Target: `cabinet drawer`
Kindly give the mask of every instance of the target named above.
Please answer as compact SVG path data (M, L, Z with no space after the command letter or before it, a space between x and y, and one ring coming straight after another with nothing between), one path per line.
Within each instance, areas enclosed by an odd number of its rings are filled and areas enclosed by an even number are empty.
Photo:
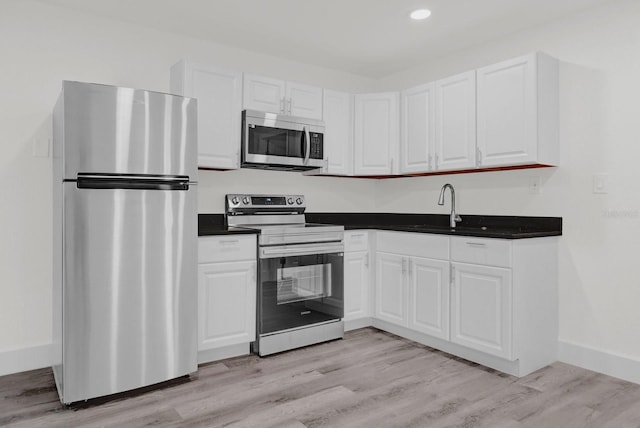
M451 237L451 261L510 268L512 265L512 249L511 241L505 240L480 238L466 237Z
M344 252L364 251L368 251L369 246L368 239L368 231L364 230L358 230L354 231L346 231L344 234Z
M445 235L405 232L377 232L376 239L376 251L419 257L449 260L449 237Z
M256 235L220 235L218 236L198 237L198 262L203 263L227 261L255 260L257 252L256 245Z

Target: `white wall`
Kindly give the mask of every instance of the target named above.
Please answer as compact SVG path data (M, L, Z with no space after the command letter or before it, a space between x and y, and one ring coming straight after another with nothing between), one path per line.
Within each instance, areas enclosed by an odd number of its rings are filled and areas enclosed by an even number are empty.
M621 0L594 9L466 51L435 60L377 82L379 90L404 88L537 50L547 52L561 60L560 99L560 134L563 164L560 168L428 177L390 180L379 183L376 189L376 203L379 210L386 211L402 205L412 212L446 212L448 208L436 206L439 188L447 181L455 184L460 214L493 214L563 216L564 232L561 242L560 277L560 339L563 343L614 355L626 356L640 363L640 277L638 269L640 258L640 58L640 1ZM609 194L592 193L595 173L609 173ZM532 177L541 177L542 193L534 196L528 192Z
M77 80L135 87L166 92L169 88L169 70L171 65L183 58L344 90L360 90L372 83L361 77L230 48L224 46L93 17L32 0L3 0L0 9L0 56L1 60L0 101L0 236L0 354L13 355L19 360L24 353L7 353L27 348L46 349L38 346L51 342L51 308L52 232L51 159L47 154L51 112L60 90L62 80ZM223 194L228 191L300 192L307 195L310 209L317 211L334 211L338 209L349 211L374 209L374 182L333 178L303 177L299 174L243 170L232 172L199 171L199 202L201 212L223 212Z

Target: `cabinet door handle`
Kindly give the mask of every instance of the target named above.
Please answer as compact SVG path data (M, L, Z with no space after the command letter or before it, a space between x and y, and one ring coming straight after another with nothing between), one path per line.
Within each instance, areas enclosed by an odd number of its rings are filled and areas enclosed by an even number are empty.
M450 265L450 284L453 284L455 280L455 269L453 265Z
M480 148L478 146L476 152L476 156L477 156L476 162L477 166L481 166L482 164L482 152Z
M433 169L432 164L432 156L430 153L428 156L428 170L432 170Z
M288 114L291 115L292 115L292 100L290 97L287 102L288 108Z
M281 113L285 113L285 99L283 96L280 101L280 111Z
M487 244L486 243L476 242L466 242L467 245L473 247L479 248L483 248L487 246Z

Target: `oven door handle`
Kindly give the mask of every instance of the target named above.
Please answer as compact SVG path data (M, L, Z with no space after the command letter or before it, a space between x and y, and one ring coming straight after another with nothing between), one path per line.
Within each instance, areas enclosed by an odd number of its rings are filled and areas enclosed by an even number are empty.
M259 256L261 259L268 258L272 258L292 256L298 256L322 254L342 253L344 249L343 243L333 243L331 244L308 244L310 245L303 244L266 247L260 247L259 252Z
M306 142L306 149L304 158L303 165L307 165L310 157L310 152L311 148L310 135L309 130L307 126L303 126L304 138Z

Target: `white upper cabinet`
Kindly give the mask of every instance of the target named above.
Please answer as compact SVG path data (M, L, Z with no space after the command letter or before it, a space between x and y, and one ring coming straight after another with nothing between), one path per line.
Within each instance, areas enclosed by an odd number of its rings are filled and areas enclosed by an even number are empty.
M483 167L534 164L558 165L558 60L540 53L535 53L482 68L477 70L477 124L478 166Z
M385 93L363 94L355 94L354 133L354 175L388 175L394 172L393 163L397 156L399 141L399 92L387 92Z
M325 123L324 144L324 157L326 160L326 173L338 175L351 175L353 172L353 95L347 93L329 90L324 90L323 109L323 119Z
M435 83L436 117L435 137L436 141L436 170L458 170L476 168L476 104L475 100L476 94L476 78L475 71L470 71L440 80Z
M170 92L189 97L195 97L198 101L198 166L202 168L223 169L238 169L240 160L242 91L242 73L224 68L193 63L185 61L180 61L171 68L170 75Z
M317 119L321 121L323 113L323 90L322 88L294 82L286 82L286 104L285 109L288 115Z
M418 173L427 172L433 169L435 137L435 83L429 83L406 90L401 93L401 115L402 119L401 128L400 157L400 163L399 167L400 173Z
M317 119L322 119L323 109L322 110L323 92L322 88L293 82L288 82L278 79L250 74L244 74L244 85L243 108L281 114Z

